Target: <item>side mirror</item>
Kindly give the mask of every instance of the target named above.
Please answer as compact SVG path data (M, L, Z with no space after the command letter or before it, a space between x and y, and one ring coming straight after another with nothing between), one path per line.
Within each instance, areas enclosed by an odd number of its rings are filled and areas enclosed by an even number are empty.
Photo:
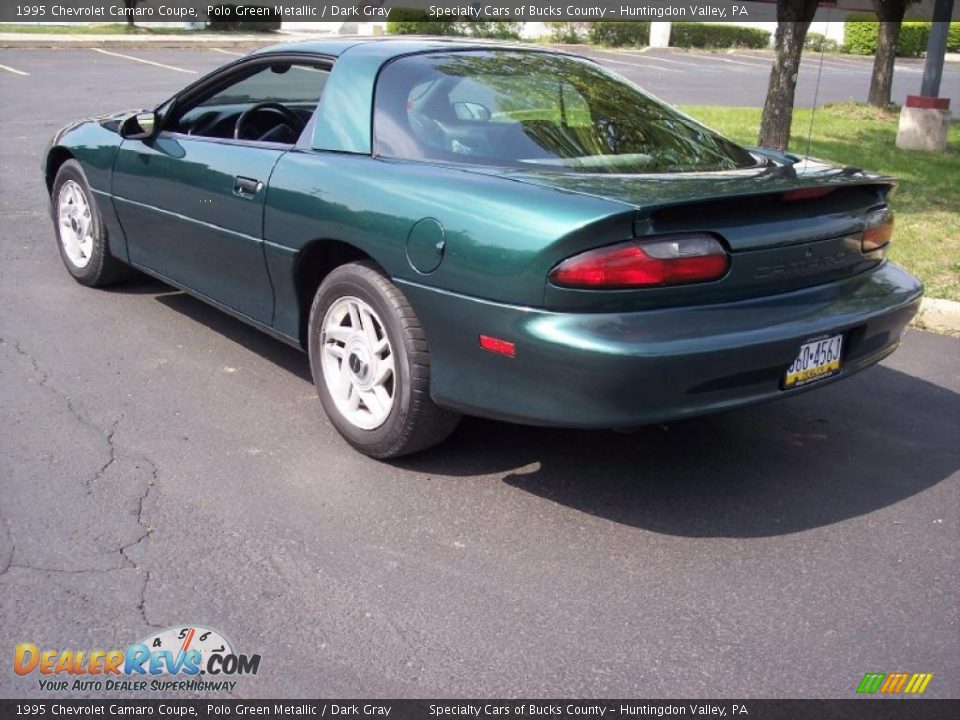
M143 140L153 138L159 127L158 118L156 112L150 111L146 112L141 112L130 116L124 120L120 127L120 132L121 136L127 139L139 139Z

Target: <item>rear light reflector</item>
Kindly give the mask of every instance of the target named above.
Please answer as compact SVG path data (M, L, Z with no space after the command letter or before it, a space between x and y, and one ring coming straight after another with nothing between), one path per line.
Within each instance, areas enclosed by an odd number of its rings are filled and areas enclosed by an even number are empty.
M866 218L867 223L862 240L862 252L867 253L880 249L889 244L892 237L894 220L892 211L885 207L868 214Z
M479 345L485 350L510 357L515 357L516 353L514 343L498 338L481 334L479 337Z
M684 284L716 280L725 274L729 265L729 258L722 245L712 236L700 234L670 236L655 240L629 242L589 251L571 257L557 265L549 275L550 281L556 285L575 288L620 289Z
M803 188L784 192L781 196L782 201L797 201L822 197L832 192L834 188L813 187L811 188Z

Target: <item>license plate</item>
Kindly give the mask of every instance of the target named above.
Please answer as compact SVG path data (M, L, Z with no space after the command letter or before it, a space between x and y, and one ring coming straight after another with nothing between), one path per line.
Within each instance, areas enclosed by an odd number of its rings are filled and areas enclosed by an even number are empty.
M796 359L787 370L783 383L783 388L788 389L798 387L822 380L837 374L841 368L841 356L843 336L839 334L806 342L800 348Z

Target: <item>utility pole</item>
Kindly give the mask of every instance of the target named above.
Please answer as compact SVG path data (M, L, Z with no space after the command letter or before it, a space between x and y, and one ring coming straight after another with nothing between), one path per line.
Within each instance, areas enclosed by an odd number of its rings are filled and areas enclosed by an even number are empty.
M897 147L903 149L917 149L942 152L946 147L950 123L950 99L938 97L941 82L950 22L954 0L936 0L929 38L920 95L908 95L901 111L896 142Z
M927 97L937 97L940 89L951 15L953 10L954 0L936 0L928 43L921 89L921 95Z

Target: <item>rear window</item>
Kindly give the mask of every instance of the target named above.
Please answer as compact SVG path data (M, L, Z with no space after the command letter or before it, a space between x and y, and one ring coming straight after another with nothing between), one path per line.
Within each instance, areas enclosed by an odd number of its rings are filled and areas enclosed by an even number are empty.
M382 69L376 88L374 130L377 153L383 156L417 160L488 164L599 173L656 173L730 170L758 165L757 159L745 150L593 63L580 59L546 53L498 50L425 54L397 59Z

